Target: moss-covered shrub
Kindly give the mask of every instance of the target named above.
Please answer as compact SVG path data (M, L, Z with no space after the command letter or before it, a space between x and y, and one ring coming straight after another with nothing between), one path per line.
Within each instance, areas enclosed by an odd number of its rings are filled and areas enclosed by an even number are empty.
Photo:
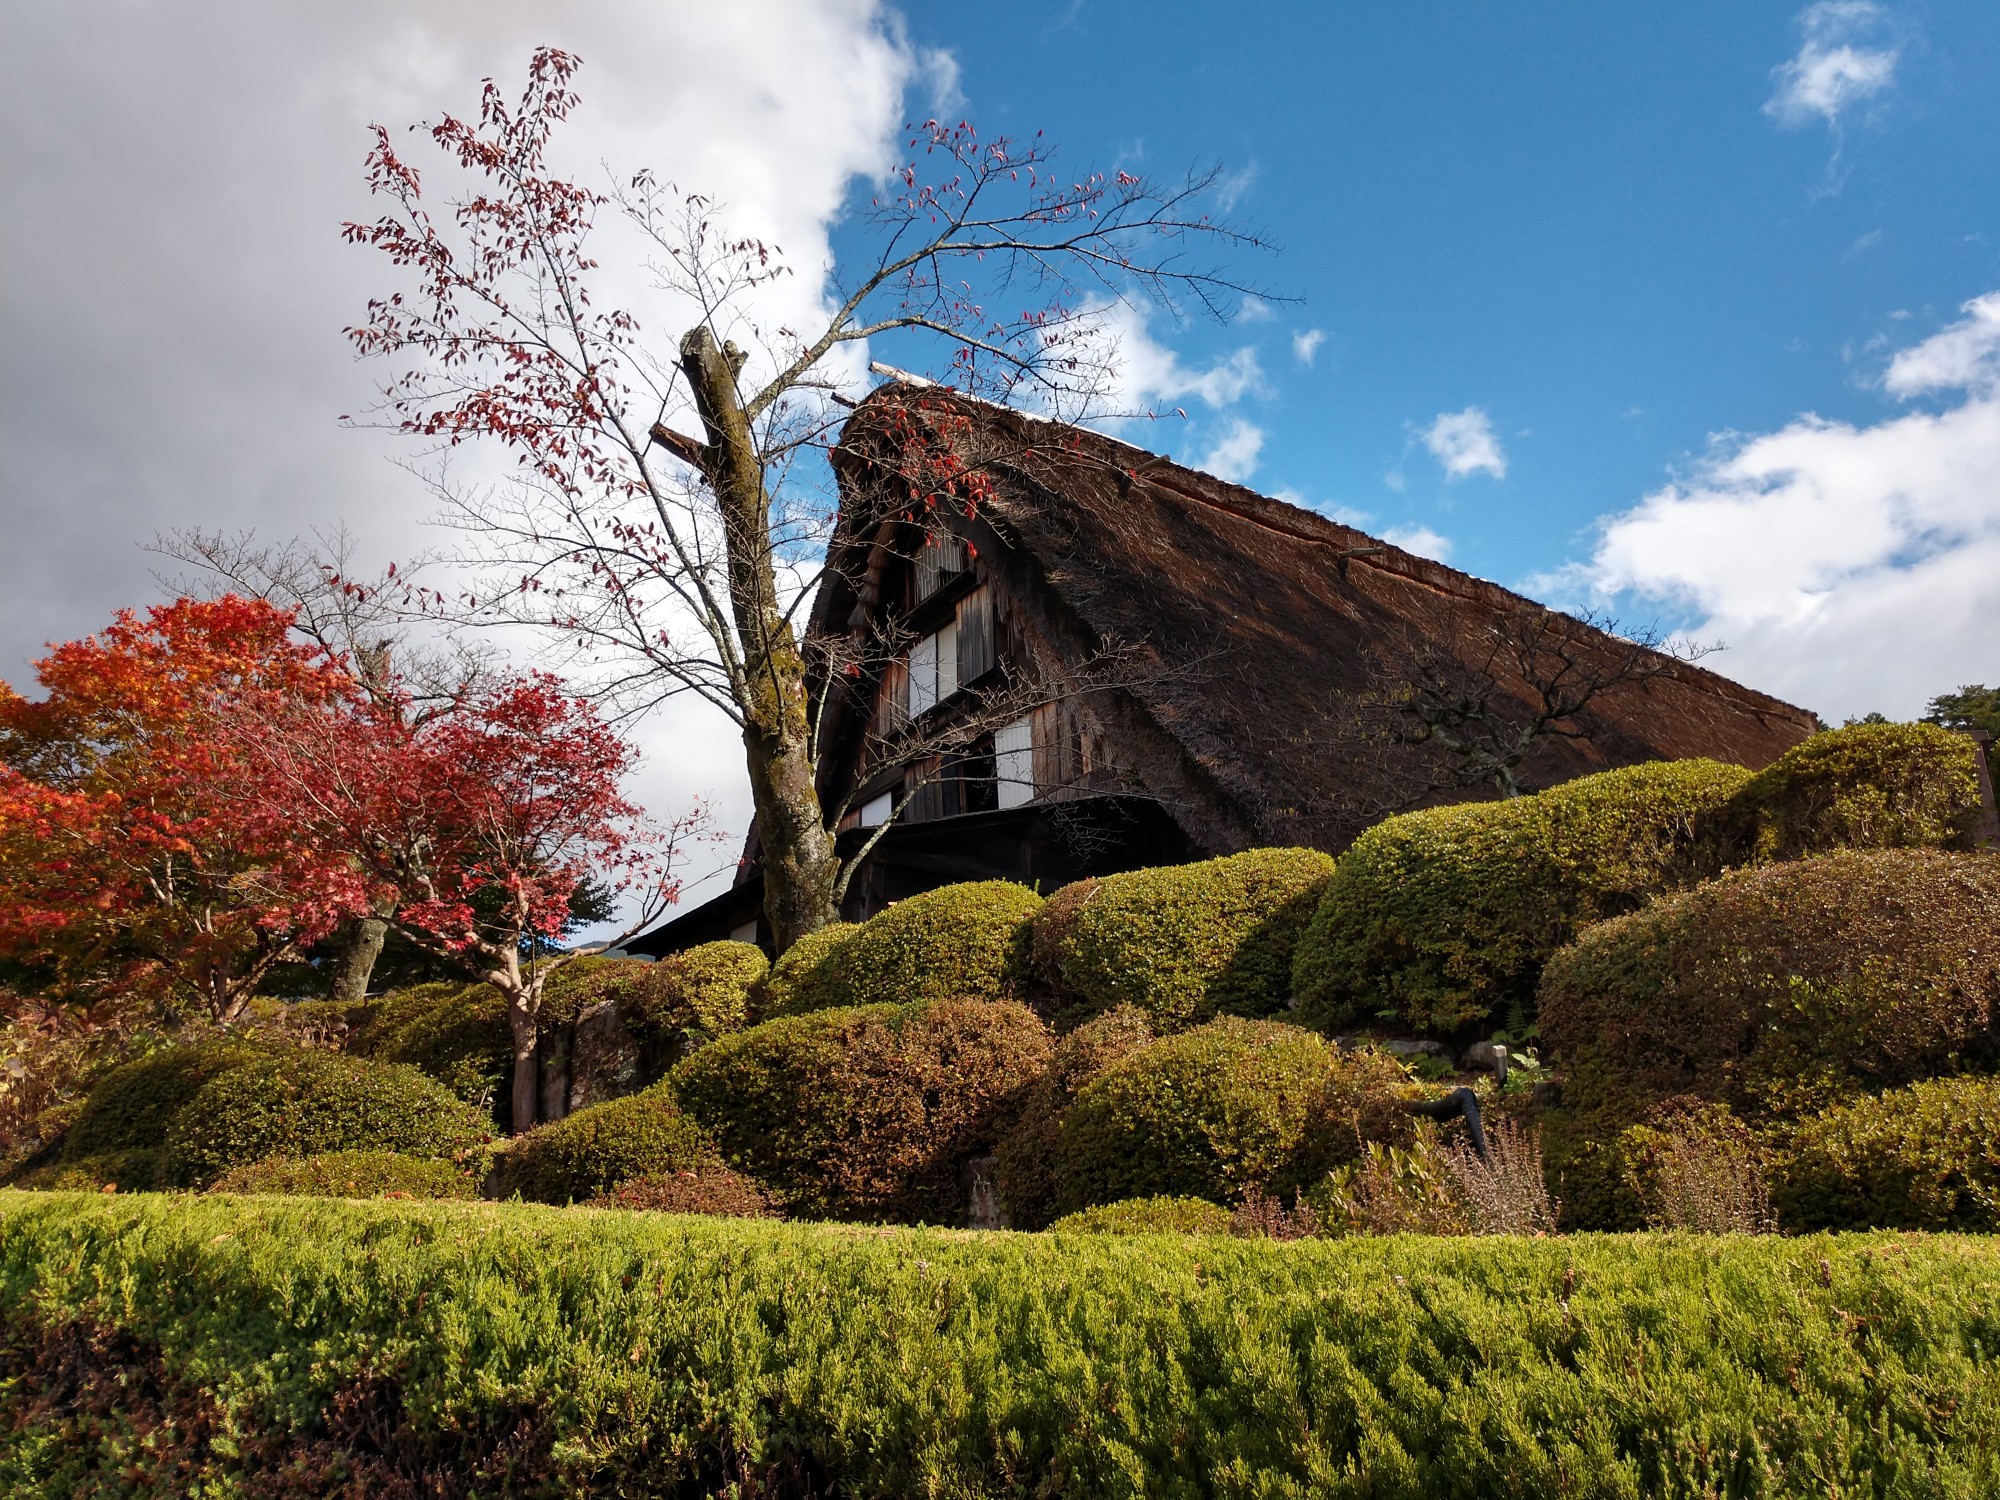
M1341 1086L1377 1065L1344 1056L1315 1034L1293 1026L1225 1016L1195 1030L1161 1040L1123 1058L1081 1089L1062 1120L1057 1152L1057 1207L1064 1212L1127 1198L1173 1194L1233 1203L1250 1187L1295 1186L1302 1171L1323 1170L1325 1162L1357 1148L1332 1131L1326 1139L1308 1140L1307 1131L1329 1090Z
M484 1146L491 1132L486 1116L413 1068L316 1051L298 1051L261 1058L224 1071L211 1079L178 1114L168 1131L163 1180L174 1186L205 1186L226 1170L277 1156L302 1158L334 1151L377 1149L436 1159L464 1158Z
M1981 807L1976 746L1969 738L1930 724L1856 724L1818 734L1792 749L1754 777L1712 815L1704 842L1713 863L1785 860L1838 848L1965 847Z
M1027 980L1030 922L1044 903L1028 887L1000 880L947 885L897 903L863 923L836 943L815 975L811 988L843 1005L906 1004L949 999L1002 999L1019 994Z
M752 944L718 940L663 958L650 966L642 980L630 991L626 1023L642 1043L644 1072L655 1077L691 1051L720 1036L740 1031L747 1022L750 993L766 975L770 965L761 949Z
M1231 1234L1233 1217L1230 1209L1202 1199L1189 1197L1159 1196L1102 1204L1066 1215L1049 1227L1056 1233L1223 1235Z
M470 1199L478 1197L478 1180L460 1164L383 1150L361 1149L319 1154L300 1159L278 1157L228 1170L211 1185L211 1192L343 1198L404 1197L415 1199Z
M1702 816L1721 806L1750 773L1714 761L1692 760L1633 766L1586 777L1529 797L1439 808L1393 817L1367 831L1342 855L1295 957L1293 982L1299 1021L1331 1031L1380 1018L1418 1029L1446 1032L1532 1004L1541 967L1556 950L1592 923L1633 909L1684 872Z
M542 996L541 1023L544 1027L567 1025L592 1006L613 998L625 1004L643 989L654 965L646 960L592 955L567 960L548 978Z
M1055 1043L1047 1069L1027 1090L1018 1117L996 1146L994 1176L1001 1200L1013 1228L1032 1230L1047 1226L1056 1215L1058 1145L1063 1117L1079 1091L1114 1063L1151 1043L1155 1036L1147 1017L1137 1006L1120 1006L1084 1024Z
M941 1000L903 1006L883 1005L828 1010L771 1021L713 1043L679 1065L670 1080L685 1107L717 1141L730 1163L780 1191L794 1211L813 1216L957 1222L965 1211L958 1175L963 1160L991 1146L1049 1060L1050 1038L1041 1020L1023 1005L1007 1001Z
M836 1007L843 1004L831 959L836 950L859 929L858 924L833 923L796 941L770 965L764 977L754 985L749 999L751 1020L762 1021Z
M70 1163L135 1150L160 1151L174 1117L216 1076L262 1056L258 1049L234 1037L222 1037L184 1046L169 1047L111 1069L96 1083L64 1138L62 1157Z
M1995 1062L2000 995L2000 860L1922 850L1846 851L1735 872L1591 929L1549 962L1540 990L1542 1038L1564 1070L1563 1106L1550 1121L1548 1148L1557 1190L1576 1223L1596 1228L1629 1224L1629 1199L1621 1210L1615 1138L1662 1100L1682 1094L1725 1104L1749 1121L1798 1116L1848 1097Z
M1090 882L1076 900L1058 895L1037 915L1032 942L1042 980L1092 1014L1130 1003L1146 1013L1158 1033L1181 1030L1223 1013L1264 1018L1285 1010L1290 998L1294 950L1335 867L1331 857L1312 849L1260 849L1199 863L1133 871Z
M1781 1220L1792 1230L1885 1228L1989 1232L2000 1230L2000 1077L1982 1076L1932 1080L1849 1103L1804 1123L1792 1137L1783 1163L1776 1197Z
M685 1115L668 1085L660 1084L639 1093L586 1108L557 1121L543 1124L512 1141L498 1160L497 1195L557 1204L586 1201L641 1176L698 1169L714 1163L714 1150L694 1120Z
M724 1166L714 1165L696 1169L657 1173L635 1178L589 1201L591 1207L635 1211L751 1218L779 1218L784 1216L776 1199L761 1184Z
M400 1026L375 1040L369 1055L380 1061L413 1066L466 1102L488 1108L505 1099L513 1068L512 1043L505 996L488 984L468 984L409 1008Z

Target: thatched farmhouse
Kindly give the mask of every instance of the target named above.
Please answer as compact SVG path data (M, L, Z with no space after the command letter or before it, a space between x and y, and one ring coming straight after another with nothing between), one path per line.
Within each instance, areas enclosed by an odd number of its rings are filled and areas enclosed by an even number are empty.
M852 413L835 456L843 504L809 626L818 665L820 796L840 814L844 852L882 834L849 889L844 915L859 920L890 902L948 882L1001 877L1052 888L1079 877L1284 843L1339 850L1381 816L1409 807L1549 785L1598 769L1656 759L1708 756L1761 768L1814 729L1809 713L1328 519L1103 436L901 381L878 390ZM756 930L762 898L754 828L736 885L631 945L655 953Z

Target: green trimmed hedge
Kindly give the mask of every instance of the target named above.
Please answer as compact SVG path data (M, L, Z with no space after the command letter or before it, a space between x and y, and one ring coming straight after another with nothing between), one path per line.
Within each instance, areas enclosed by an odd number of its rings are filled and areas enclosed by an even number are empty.
M1421 1030L1447 1032L1531 1007L1542 966L1553 953L1591 923L1632 910L1686 872L1702 817L1723 805L1750 777L1743 769L1704 759L1639 765L1592 775L1525 798L1449 806L1393 817L1367 831L1342 855L1295 957L1293 979L1298 1021L1330 1031L1384 1019Z
M1017 1118L995 1147L994 1179L1011 1228L1032 1230L1046 1227L1056 1216L1059 1144L1063 1117L1081 1089L1113 1064L1156 1039L1146 1015L1135 1006L1119 1006L1056 1041L1046 1070L1027 1091Z
M1234 1217L1230 1209L1199 1198L1160 1196L1123 1200L1073 1212L1051 1224L1050 1232L1124 1235L1135 1234L1222 1235L1231 1233Z
M1250 1187L1295 1186L1357 1152L1360 1143L1339 1129L1312 1130L1314 1123L1343 1113L1330 1097L1382 1095L1389 1104L1404 1078L1399 1067L1372 1054L1344 1055L1313 1033L1288 1025L1225 1016L1193 1031L1160 1040L1123 1058L1081 1089L1063 1117L1057 1149L1056 1200L1063 1213L1123 1199L1167 1195L1233 1202Z
M709 1045L678 1066L669 1081L685 1108L717 1141L729 1163L775 1188L796 1213L839 1218L961 1220L966 1199L957 1176L963 1160L993 1145L1050 1059L1050 1040L1044 1024L1025 1006L1008 1001L944 1000L903 1006L883 1005L828 1010L770 1021Z
M132 1151L163 1149L171 1121L212 1078L261 1056L259 1049L227 1036L184 1046L167 1047L109 1070L94 1086L64 1137L62 1155L67 1163Z
M1838 848L1930 847L1965 850L1981 808L1976 744L1967 737L1928 723L1856 724L1812 736L1751 779L1713 817L1708 841L1715 857L1727 863L1792 859Z
M163 1181L176 1186L204 1187L227 1170L278 1156L302 1158L334 1151L372 1149L443 1159L466 1157L487 1145L491 1127L486 1116L413 1068L316 1051L296 1051L255 1059L214 1076L177 1115L167 1133Z
M1033 943L1041 978L1056 992L1077 1002L1086 1015L1129 1004L1141 1009L1160 1034L1200 1024L1221 1013L1263 1018L1285 1011L1291 996L1293 954L1335 866L1332 858L1315 849L1259 849L1193 864L1137 870L1088 882L1079 899L1066 900L1060 891L1036 918Z
M1618 1167L1607 1145L1658 1101L1683 1094L1727 1104L1747 1121L1801 1116L1845 1098L1996 1062L2000 1033L2000 859L1923 850L1854 851L1740 870L1589 930L1549 963L1539 992L1542 1038L1564 1070L1562 1105L1547 1138L1553 1185L1576 1224L1610 1228L1631 1223L1633 1206L1617 1187Z
M767 974L770 966L762 950L750 943L716 940L654 962L631 993L627 1025L642 1044L645 1072L656 1077L690 1052L716 1038L739 1031L747 1024L751 994Z
M0 1194L0 1493L253 1494L284 1478L304 1493L423 1494L445 1476L469 1493L581 1496L833 1493L851 1497L1154 1496L1402 1500L1570 1495L1986 1497L2000 1474L2000 1240L1978 1237L1338 1240L979 1235L551 1210L534 1206Z
M750 1018L758 1022L845 1005L837 986L832 956L841 945L860 928L857 924L835 922L797 940L770 965L764 977L753 988L749 998Z
M275 1158L229 1170L209 1190L220 1193L349 1198L368 1198L389 1195L420 1199L471 1199L479 1196L476 1178L452 1162L417 1157L390 1151L366 1149L324 1153L301 1159Z
M708 1165L696 1168L656 1172L630 1179L614 1189L589 1200L589 1207L631 1211L755 1218L783 1218L781 1207L761 1184L724 1166Z
M367 1055L377 1061L413 1066L468 1103L505 1111L513 1066L512 1043L505 996L488 984L468 984L416 1007L392 1030L376 1038Z
M1775 1197L1783 1222L1794 1230L1871 1228L2000 1231L2000 1077L1942 1078L1855 1101L1804 1123L1792 1136Z
M714 1151L697 1124L683 1112L670 1088L664 1082L632 1095L598 1104L540 1126L509 1142L497 1162L497 1196L518 1195L527 1200L561 1205L591 1199L635 1178L655 1173L696 1169L713 1161Z
M821 1000L845 1006L964 999L1000 999L1018 995L1026 984L1031 920L1043 905L1041 897L1025 886L1001 880L948 885L896 903L841 937L826 956L809 989Z

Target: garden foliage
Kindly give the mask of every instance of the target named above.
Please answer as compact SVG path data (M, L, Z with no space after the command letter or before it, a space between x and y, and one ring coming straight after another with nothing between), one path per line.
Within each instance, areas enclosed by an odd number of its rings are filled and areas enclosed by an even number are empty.
M656 1172L631 1179L588 1201L591 1207L637 1211L756 1218L783 1217L779 1202L759 1183L724 1166L711 1164L693 1168Z
M840 937L813 971L806 990L819 1005L849 1006L959 999L998 999L1019 995L1026 981L1030 921L1043 904L1041 898L1025 886L1003 880L947 885L894 904Z
M300 1158L336 1151L374 1149L445 1160L468 1158L485 1146L492 1131L484 1112L468 1105L413 1068L316 1051L297 1050L262 1057L215 1075L175 1117L167 1132L163 1180L173 1186L204 1187L232 1167L245 1166L276 1156Z
M941 1000L908 1005L880 1005L826 1010L770 1021L717 1041L683 1061L669 1080L687 1110L716 1140L731 1165L774 1187L799 1215L958 1222L965 1202L957 1177L964 1159L991 1148L1050 1059L1050 1038L1041 1020L1017 1001Z
M995 1181L1013 1228L1029 1230L1044 1228L1055 1218L1059 1172L1058 1155L1063 1118L1080 1090L1112 1064L1151 1043L1155 1037L1146 1015L1136 1007L1125 1004L1086 1023L1055 1042L1046 1071L1028 1088L1013 1125L999 1140L995 1153Z
M1226 1235L1233 1231L1232 1210L1203 1199L1190 1197L1158 1196L1102 1204L1067 1214L1050 1226L1052 1233Z
M1785 1226L1794 1230L1880 1228L2000 1232L2000 1076L1936 1079L1853 1101L1803 1123L1791 1138L1776 1197Z
M471 1199L479 1196L478 1176L458 1163L375 1149L334 1151L298 1159L278 1157L229 1170L212 1185L211 1192L342 1198L403 1197L414 1199Z
M627 1025L642 1042L644 1071L653 1074L663 1073L683 1056L714 1039L741 1030L748 1020L749 995L770 969L764 953L753 944L719 940L665 957L650 965L621 1001Z
M1055 895L1036 918L1033 943L1041 980L1089 1016L1129 1003L1144 1012L1158 1034L1187 1029L1223 1013L1263 1018L1286 1010L1291 991L1293 953L1335 865L1331 857L1312 849L1261 849L1187 865L1138 870L1086 882Z
M1416 1030L1446 1032L1532 1006L1537 978L1550 955L1590 924L1633 909L1684 873L1701 817L1723 804L1749 777L1742 769L1703 759L1634 766L1592 775L1525 798L1442 807L1393 817L1367 831L1341 857L1294 959L1293 986L1299 1021L1328 1031L1385 1021Z
M771 964L765 976L754 986L750 998L751 1017L760 1021L837 1007L844 1003L836 986L832 956L842 944L858 930L858 924L834 922L797 940Z
M1313 1240L956 1234L550 1210L533 1206L0 1195L0 1493L239 1494L317 1475L315 1492L427 1493L442 1475L467 1492L579 1496L828 1493L856 1496L1258 1496L1260 1500L1588 1495L1987 1497L2000 1477L2000 1371L1990 1354L2000 1293L2000 1243L1984 1238Z
M698 1125L682 1111L670 1087L663 1082L639 1093L598 1104L539 1127L511 1141L497 1162L497 1192L502 1198L516 1194L527 1200L561 1205L591 1199L637 1177L695 1169L714 1162L714 1152Z

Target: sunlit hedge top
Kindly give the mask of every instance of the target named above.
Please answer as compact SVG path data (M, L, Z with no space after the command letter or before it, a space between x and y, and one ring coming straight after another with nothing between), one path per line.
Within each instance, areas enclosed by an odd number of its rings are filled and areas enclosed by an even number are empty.
M1026 983L1029 922L1042 906L1042 899L1027 887L1003 880L948 885L894 904L841 938L828 954L815 981L821 1000L847 1005L980 998L998 999L1018 994Z
M1682 874L1702 816L1719 807L1747 781L1749 772L1716 761L1692 760L1641 765L1592 775L1526 798L1450 806L1393 817L1365 832L1341 858L1296 955L1292 980L1300 1022L1330 1030L1384 1020L1406 1027L1444 1031L1531 1004L1542 963L1584 926L1631 909Z

